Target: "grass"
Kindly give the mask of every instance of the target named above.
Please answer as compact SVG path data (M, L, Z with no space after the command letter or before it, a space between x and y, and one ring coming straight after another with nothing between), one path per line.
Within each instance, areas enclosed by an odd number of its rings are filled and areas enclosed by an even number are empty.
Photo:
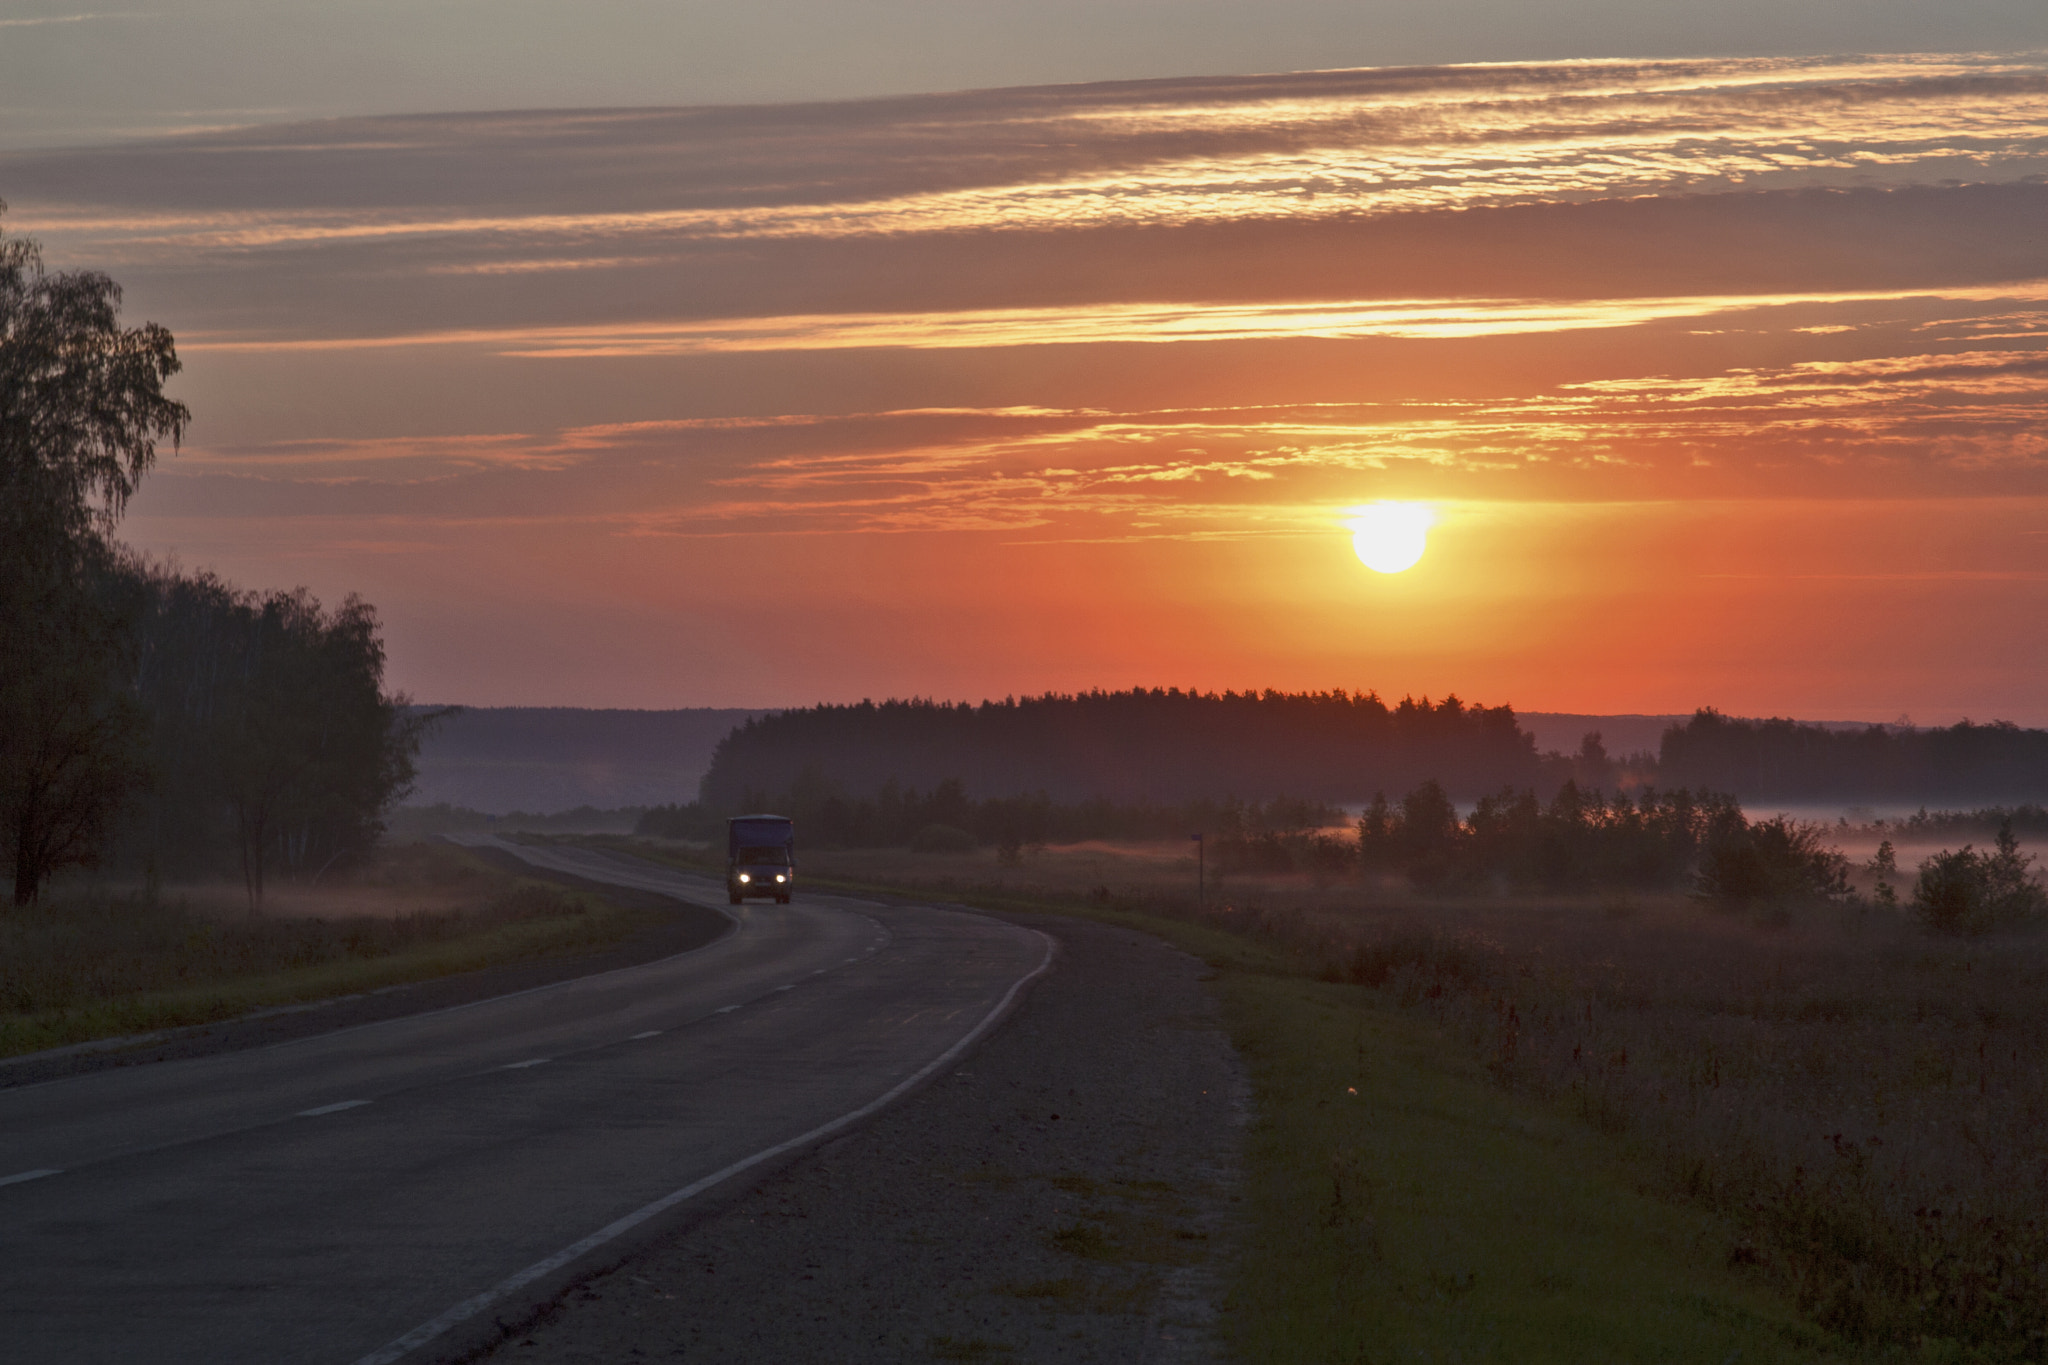
M159 897L77 888L48 895L37 906L0 915L0 1056L234 1018L258 1010L322 1000L523 960L589 951L617 942L651 921L649 912L618 908L599 896L504 872L454 847L420 845L391 850L321 907L344 914L251 916L232 899L202 891Z
M1370 987L1345 979L1365 939L1356 888L1285 884L1262 890L1292 897L1302 910L1252 914L1240 909L1244 884L1206 919L1171 892L1185 860L1094 846L1063 866L1056 849L1022 875L968 855L807 854L805 881L848 890L938 892L984 909L1085 914L1159 935L1206 961L1255 1091L1242 1240L1224 1319L1238 1355L1249 1361L1755 1362L1834 1359L1852 1349L1808 1316L1768 1258L1741 1255L1747 1231L1738 1220L1672 1189L1663 1164L1627 1131L1594 1123L1568 1096L1534 1090L1498 1066L1498 1037L1479 1037L1437 1008L1448 994L1381 972ZM1079 1259L1185 1254L1133 1228L1086 1217L1056 1232L1055 1245ZM1595 925L1640 923L1640 908L1598 903L1566 910ZM635 852L701 867L699 852L642 843ZM1448 963L1485 954L1423 935ZM1068 1286L1056 1279L1015 1291L1057 1298ZM1334 926L1321 920L1350 901L1351 917ZM1121 873L1122 891L1099 879Z
M1728 1267L1731 1230L1704 1214L1651 1197L1623 1158L1567 1116L1503 1091L1457 1044L1355 989L1287 975L1225 968L1217 977L1236 1041L1253 1078L1258 1118L1250 1136L1248 1202L1251 1224L1228 1315L1239 1352L1247 1361L1694 1362L1809 1360L1825 1354L1825 1340L1758 1276Z

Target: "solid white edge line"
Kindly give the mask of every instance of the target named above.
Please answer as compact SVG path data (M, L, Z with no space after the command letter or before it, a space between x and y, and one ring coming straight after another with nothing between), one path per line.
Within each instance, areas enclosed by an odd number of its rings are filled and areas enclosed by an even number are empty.
M1015 981L997 1004L967 1033L938 1057L870 1103L801 1134L745 1158L647 1204L547 1258L520 1271L479 1294L461 1302L376 1351L358 1359L353 1365L388 1365L481 1312L499 1300L548 1275L671 1208L755 1166L813 1142L871 1116L965 1053L1001 1018L1024 987L1047 970L1054 956L1054 939L1034 929L1045 945L1041 961L1032 971Z
M296 1112L295 1117L317 1117L369 1105L372 1101L364 1100L347 1100Z
M31 1181L64 1173L60 1168L40 1168L0 1177L0 1186L4 1186Z

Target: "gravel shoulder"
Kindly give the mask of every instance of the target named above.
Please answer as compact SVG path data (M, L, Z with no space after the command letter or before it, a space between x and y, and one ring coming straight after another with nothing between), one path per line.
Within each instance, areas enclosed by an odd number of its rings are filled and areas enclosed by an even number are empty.
M1223 1358L1215 1317L1234 1238L1248 1088L1197 959L1133 931L1063 917L1012 916L1059 939L1058 961L999 1030L960 1066L849 1135L698 1211L612 1268L574 1285L475 1359L495 1363L917 1361L1193 1362Z

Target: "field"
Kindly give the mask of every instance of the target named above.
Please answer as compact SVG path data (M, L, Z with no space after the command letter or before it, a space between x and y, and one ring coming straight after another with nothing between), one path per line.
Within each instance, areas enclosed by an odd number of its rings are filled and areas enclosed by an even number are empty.
M344 883L319 889L274 888L261 915L252 915L239 889L216 885L162 890L83 884L60 886L31 908L0 916L0 1057L97 1039L228 1019L258 1009L334 997L518 960L594 949L626 937L649 920L645 912L621 909L597 897L506 872L453 845L391 846Z
M1212 927L1287 955L1298 978L1289 999L1339 1010L1360 1038L1395 1025L1421 1028L1500 1092L1569 1122L1572 1145L1621 1163L1663 1203L1712 1220L1707 1261L1785 1296L1816 1333L1804 1349L1959 1360L2043 1359L2048 1347L2048 1035L2048 940L2033 934L1970 940L1932 937L1898 913L1823 907L1759 920L1716 910L1683 895L1426 898L1388 882L1342 884L1291 877L1213 879L1198 910L1186 845L1052 848L1011 867L986 852L920 855L880 849L806 853L806 878L923 888L970 902L1140 915L1187 931ZM1280 1044L1268 1068L1307 1067L1325 1043ZM1322 1136L1304 1137L1330 1185L1347 1159Z

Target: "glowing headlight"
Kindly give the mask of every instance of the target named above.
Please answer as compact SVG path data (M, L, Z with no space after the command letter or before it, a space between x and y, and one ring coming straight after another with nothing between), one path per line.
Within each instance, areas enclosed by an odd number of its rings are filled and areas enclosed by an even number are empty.
M740 883L744 884L749 883L751 879L749 874L743 872L738 874L737 879Z
M786 875L782 874L777 874L774 880L778 883L783 883L787 881Z

